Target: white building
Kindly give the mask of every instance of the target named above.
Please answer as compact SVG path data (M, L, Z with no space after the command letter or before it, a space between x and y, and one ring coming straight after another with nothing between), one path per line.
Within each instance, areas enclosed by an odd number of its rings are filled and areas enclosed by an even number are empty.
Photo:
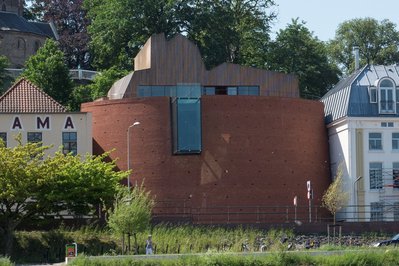
M342 164L344 172L344 188L350 195L349 205L336 216L347 221L399 221L399 90L399 66L383 66L367 65L339 83L321 99L325 106L326 122L329 136L331 168L335 176L338 165Z
M90 113L74 112L67 112L66 108L57 102L44 92L27 80L22 79L16 83L0 97L0 136L6 143L7 147L12 147L16 145L15 136L20 133L23 141L37 142L41 141L45 145L52 145L52 147L48 152L49 154L53 153L62 147L64 153L85 154L87 153L92 154L92 121Z

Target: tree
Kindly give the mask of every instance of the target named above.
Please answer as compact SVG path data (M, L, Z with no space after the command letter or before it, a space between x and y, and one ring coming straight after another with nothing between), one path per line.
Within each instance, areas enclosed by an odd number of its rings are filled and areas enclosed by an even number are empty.
M274 42L270 46L268 57L268 68L272 70L296 74L299 80L299 84L300 94L302 98L317 99L323 96L339 79L340 70L329 61L325 44L317 39L306 27L304 22L300 22L295 18L286 28L279 31Z
M103 71L97 75L95 77L92 84L88 85L89 88L91 93L91 96L93 100L106 96L108 91L114 83L114 82L128 74L128 71L124 70L120 70L114 67L111 67L111 68Z
M162 0L158 1L146 0L86 0L84 4L91 22L88 30L92 38L90 44L95 56L95 64L101 69L106 69L115 66L128 70L132 69L132 60L147 39L153 34L164 33L168 39L177 33L184 33L198 45L207 66L212 67L224 62L230 62L254 66L264 66L264 54L269 37L270 22L276 17L273 12L267 12L274 3L272 0L205 0L201 1L191 0Z
M52 213L64 212L78 215L91 214L100 204L107 206L111 203L121 180L127 176L127 172L115 172L115 161L105 162L108 153L98 156L87 155L83 157L70 154L65 155L60 151L51 156L44 156L49 146L43 146L39 143L32 143L22 144L21 135L15 137L19 144L12 148L5 147L4 143L0 140L0 193L0 231L4 236L6 254L10 255L12 247L14 231L20 224L41 215L45 216Z
M130 191L127 189L121 189L117 195L114 202L114 208L109 212L108 225L115 233L120 234L124 239L124 235L128 235L128 249L130 252L130 235L133 234L135 243L135 251L137 254L137 234L145 231L150 225L152 209L154 205L154 201L145 189L143 184L140 186L136 186Z
M64 61L64 55L58 47L56 42L51 39L47 39L43 47L40 48L35 55L31 56L26 63L26 67L22 75L28 79L40 88L41 88L48 94L57 101L62 104L66 104L69 99L73 84L69 74L69 70Z
M257 67L264 68L266 52L269 40L270 23L275 19L276 15L272 12L267 12L275 3L271 0L256 1L252 0L230 0L226 1L216 0L208 0L204 1L196 1L194 14L189 22L187 32L188 38L192 40L198 45L207 67L210 68L224 62L228 62Z
M9 65L9 63L8 58L4 56L0 56L0 97L4 91L11 81L12 79L8 74L6 69Z
M360 49L360 61L361 65L370 64L381 64L386 65L396 63L399 61L399 32L395 29L396 25L388 20L383 20L379 23L376 19L370 18L357 18L359 19L348 20L339 25L334 39L329 44L329 52L332 59L338 64L342 66L343 70L348 74L354 71L354 64L353 47L357 45Z
M327 190L324 194L322 200L322 206L328 209L333 215L334 220L334 224L336 224L336 213L346 205L349 199L349 195L348 192L343 189L343 168L342 164L340 164L337 170L334 180L330 185Z
M44 21L51 21L55 24L59 38L60 49L63 51L66 57L67 64L69 68L76 68L79 66L86 69L91 69L91 58L88 46L89 40L89 36L87 32L87 28L89 21L86 16L86 10L82 9L83 0L32 0L32 4L30 10L33 15Z
M133 59L141 47L152 34L163 33L168 37L172 36L176 33L182 31L181 27L184 24L179 17L188 6L189 0L160 0L156 1L150 0L85 0L84 6L87 11L87 17L92 21L88 27L88 31L91 37L90 46L95 56L94 62L98 69L107 69L113 66L127 70L132 70Z

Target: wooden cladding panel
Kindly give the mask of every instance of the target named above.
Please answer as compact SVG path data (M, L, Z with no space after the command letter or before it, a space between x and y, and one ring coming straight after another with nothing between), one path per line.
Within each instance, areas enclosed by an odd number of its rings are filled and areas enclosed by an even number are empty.
M208 71L203 62L197 46L193 43L181 35L177 35L167 42L163 34L158 34L151 37L137 56L134 62L144 62L134 73L131 81L123 98L129 98L136 97L137 86L142 85L176 85L180 83L197 83L203 86L260 86L260 95L267 96L294 97L299 97L298 80L294 75L270 71L228 63L224 63ZM150 61L150 68L144 69Z

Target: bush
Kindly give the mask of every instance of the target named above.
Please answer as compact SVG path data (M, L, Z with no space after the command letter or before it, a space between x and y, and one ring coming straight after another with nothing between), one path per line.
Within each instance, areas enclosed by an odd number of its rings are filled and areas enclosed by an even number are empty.
M0 257L0 266L12 266L15 264L11 263L12 262L8 259L10 258L6 258Z

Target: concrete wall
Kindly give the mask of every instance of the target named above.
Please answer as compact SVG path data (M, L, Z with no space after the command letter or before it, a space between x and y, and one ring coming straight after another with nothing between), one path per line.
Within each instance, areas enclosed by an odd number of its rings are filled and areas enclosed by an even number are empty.
M329 183L329 167L327 134L324 125L323 105L319 102L290 98L242 96L202 96L202 152L198 155L172 155L172 145L170 103L169 97L159 97L102 101L82 104L82 112L92 112L93 120L93 129L94 153L116 149L111 155L112 159L119 158L117 164L120 169L127 170L127 128L136 121L140 121L140 125L130 130L130 165L133 170L131 177L132 184L139 184L144 180L146 186L156 198L158 205L165 208L156 208L160 212L172 212L176 206L187 206L205 211L216 206L251 206L292 205L293 197L298 195L298 204L306 206L308 202L306 195L306 181L311 180L314 190L314 205L320 205L322 195ZM220 223L227 217L220 217Z

